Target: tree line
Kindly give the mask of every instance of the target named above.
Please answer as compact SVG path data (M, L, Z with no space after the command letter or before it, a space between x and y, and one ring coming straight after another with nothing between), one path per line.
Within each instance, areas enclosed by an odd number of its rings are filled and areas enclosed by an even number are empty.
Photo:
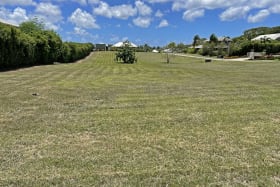
M226 36L218 38L214 33L209 36L209 39L205 38L202 38L198 35L194 35L192 44L186 45L181 43L177 44L174 42L169 43L165 48L170 50L172 52L180 52L194 54L199 54L205 56L214 56L223 57L228 56L226 57L235 56L246 56L248 52L254 51L255 52L262 52L268 56L272 57L273 54L280 54L280 38L273 40L265 36L259 40L251 40L260 35L280 33L280 26L276 27L262 27L254 28L244 31L243 35L233 38ZM280 58L276 56L275 58Z
M87 43L63 42L58 34L53 31L45 30L43 24L38 22L36 19L31 21L25 22L18 27L6 24L0 22L0 69L9 69L23 67L28 66L41 65L52 64L56 62L66 63L73 62L86 56L91 52L93 48L93 44Z

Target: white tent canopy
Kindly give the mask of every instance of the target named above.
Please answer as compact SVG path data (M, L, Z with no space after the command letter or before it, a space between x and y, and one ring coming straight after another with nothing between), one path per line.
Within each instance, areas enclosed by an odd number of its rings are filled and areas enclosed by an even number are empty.
M274 34L260 35L259 36L252 39L252 41L259 40L261 40L265 38L268 38L272 40L276 40L280 39L280 33L276 33Z
M137 45L133 43L128 41L123 41L125 42L119 42L113 45L112 47L122 47L126 45L129 45L131 47L139 47Z
M159 53L159 51L155 49L153 49L152 52L155 53Z

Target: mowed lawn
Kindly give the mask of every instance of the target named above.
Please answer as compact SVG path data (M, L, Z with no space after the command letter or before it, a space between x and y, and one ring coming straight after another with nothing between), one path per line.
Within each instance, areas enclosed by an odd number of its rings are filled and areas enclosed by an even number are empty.
M160 54L138 53L138 63L131 65L114 63L114 52L96 52L90 58L78 63L34 67L0 73L0 186L196 186L275 186L280 185L280 62L235 62L217 61L205 64L202 59L195 59L183 57L173 57L170 64L166 64L164 56Z

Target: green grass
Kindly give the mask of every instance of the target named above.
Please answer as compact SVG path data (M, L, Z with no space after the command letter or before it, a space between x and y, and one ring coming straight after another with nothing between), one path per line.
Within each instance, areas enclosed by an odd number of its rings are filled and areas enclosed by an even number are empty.
M99 52L81 63L42 66L0 73L0 186L197 186L275 186L280 185L280 62L222 62L203 63L203 60L180 57L174 57L171 64L166 64L161 54L138 53L138 63L131 65L113 63L114 53Z

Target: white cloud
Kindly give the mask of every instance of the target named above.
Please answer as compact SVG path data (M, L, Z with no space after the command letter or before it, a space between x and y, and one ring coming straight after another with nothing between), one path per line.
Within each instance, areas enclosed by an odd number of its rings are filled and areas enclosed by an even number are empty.
M271 12L276 14L280 14L280 4L278 4L270 8L270 10Z
M74 27L74 33L78 35L85 35L89 34L86 30L78 27Z
M97 40L98 38L99 40L99 35L94 35L88 32L84 29L79 27L74 27L74 31L72 32L67 33L71 35L77 35L74 37L77 37L78 36L82 42L87 42L91 41L92 42Z
M147 2L152 3L163 3L170 2L173 0L146 0Z
M162 20L158 26L158 28L166 27L170 25L169 24L168 21L164 19L165 20Z
M32 15L32 17L36 17L44 23L46 28L49 29L53 30L57 30L60 28L59 23L62 19L63 21L62 13L59 6L51 4L52 3L38 3L35 10L35 14Z
M141 1L137 1L136 0L135 5L138 11L139 15L144 16L150 15L152 14L152 10L149 6L145 4Z
M69 19L70 23L71 22L77 26L81 28L99 28L99 27L96 23L96 21L94 17L92 15L85 11L83 11L79 8L77 8L68 19Z
M17 6L22 5L26 6L29 5L35 5L36 3L32 0L1 0L0 3L0 5L13 5Z
M134 19L133 20L134 25L139 26L137 27L148 28L150 25L152 20L150 19L152 18L143 17L139 17Z
M145 0L146 2L153 3L172 3L172 11L185 11L183 17L188 21L192 16L192 20L196 17L189 14L198 13L202 13L201 9L204 10L225 9L225 11L220 15L220 19L224 21L228 21L233 20L247 18L249 22L255 21L255 16L256 16L256 20L261 20L263 19L258 17L265 17L269 16L268 11L262 11L254 16L250 15L248 18L249 11L257 10L262 9L267 9L271 13L280 14L280 9L279 0L264 0L256 2L255 0L231 0L233 1L225 0ZM193 10L201 10L199 11L195 11Z
M97 4L101 1L99 0L44 0L42 1L55 2L60 2L58 3L65 2L69 2L69 1L78 3L79 4L84 6L90 4Z
M245 5L245 2L251 1L249 0L231 0L233 1L225 0L185 0L174 0L172 6L172 10L177 11L184 10L203 9L213 9L228 8L232 7L241 6ZM255 2L254 3L255 5Z
M100 15L105 17L112 18L112 14L110 10L110 6L106 3L104 2L100 2L99 6L93 9L93 13L97 15Z
M164 16L164 14L159 10L157 10L157 12L155 14L156 17L160 18Z
M257 14L253 15L249 15L248 20L248 22L254 23L262 21L270 15L270 12L266 9L259 11Z
M231 21L241 18L245 18L250 9L248 6L243 6L245 7L231 7L226 10L220 15L220 19L223 21Z
M19 7L16 8L12 11L8 9L6 9L2 7L0 7L0 21L3 22L14 25L18 26L21 23L28 20L29 19L27 15L26 10Z
M86 30L79 27L74 27L74 34L77 35L84 37L89 38L92 40L95 40L99 38L99 37L98 35L94 35L86 31Z
M55 23L48 21L46 21L45 17L44 17L39 18L45 21L43 21L46 28L47 29L52 30L56 30L54 31L59 30L60 26Z
M61 20L62 18L61 11L59 7L50 3L41 3L36 7L35 12L38 13L45 15L45 16L49 18L47 19L56 20Z
M120 40L119 36L113 35L112 35L110 39L111 42L119 42Z
M102 2L102 0L97 8L96 6L93 10L93 13L96 15L98 15L110 18L127 19L132 16L135 16L137 12L137 10L130 5L126 4L115 6L109 6L106 2Z
M196 18L203 17L204 15L204 11L205 13L204 9L199 9L195 10L189 10L185 11L183 15L183 19L187 21L192 21L196 19Z

